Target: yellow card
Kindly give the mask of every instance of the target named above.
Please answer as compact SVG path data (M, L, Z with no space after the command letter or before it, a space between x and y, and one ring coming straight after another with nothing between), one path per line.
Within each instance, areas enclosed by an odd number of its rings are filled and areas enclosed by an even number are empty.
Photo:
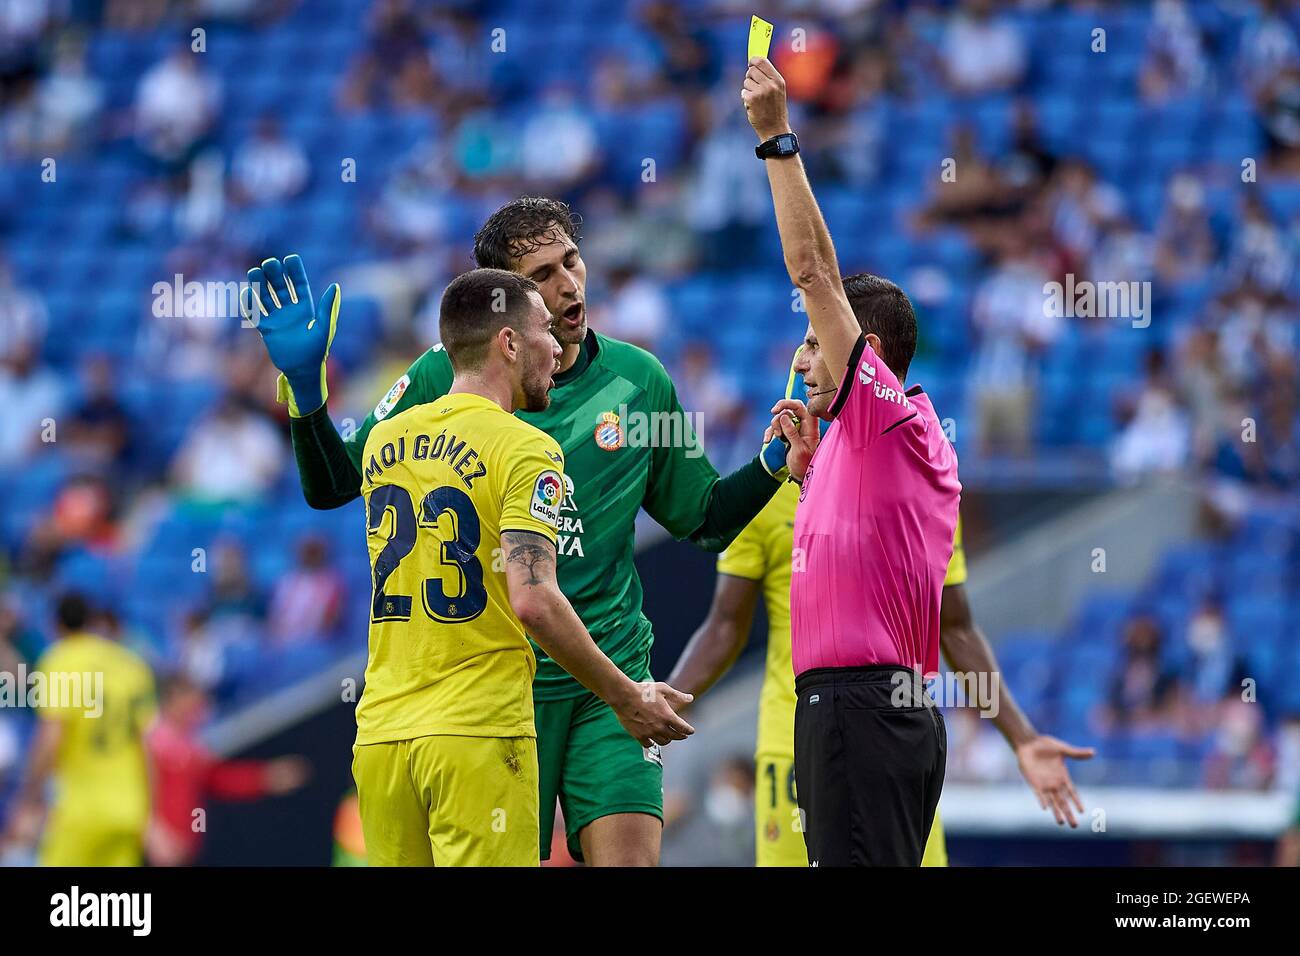
M751 21L748 43L748 55L747 60L756 57L766 57L769 51L773 29L773 25L754 14Z

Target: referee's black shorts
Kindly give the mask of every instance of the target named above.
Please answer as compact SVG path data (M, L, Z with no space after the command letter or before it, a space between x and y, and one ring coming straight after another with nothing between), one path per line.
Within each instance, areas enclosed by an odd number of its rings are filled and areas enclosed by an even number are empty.
M946 731L941 714L915 671L898 665L843 668L819 668L804 672L796 679L795 756L796 792L801 811L810 866L919 866L942 788L946 758Z

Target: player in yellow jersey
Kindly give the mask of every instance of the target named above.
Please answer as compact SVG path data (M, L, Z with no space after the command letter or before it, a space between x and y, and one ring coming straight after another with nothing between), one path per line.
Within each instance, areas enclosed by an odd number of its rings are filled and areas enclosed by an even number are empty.
M799 488L789 481L718 558L715 596L707 617L691 639L669 678L669 683L695 695L704 692L728 670L745 646L759 594L764 598L769 624L768 644L758 723L755 792L756 864L760 866L807 866L808 857L799 822L793 764L795 697L789 617L793 528ZM1037 733L1016 704L1004 681L999 680L996 724L1016 752L1023 775L1045 808L1050 806L1058 822L1076 826L1070 803L1083 812L1063 759L1092 757L1092 748L1079 748ZM999 672L996 657L972 618L966 592L966 565L959 518L941 604L941 648L951 667L961 673ZM947 854L941 820L937 812L922 860L922 866L947 866ZM792 366L785 397L794 396L797 378Z
M54 794L40 840L38 862L44 866L140 866L149 811L149 777L143 736L156 714L155 686L149 666L129 649L90 632L90 608L82 597L69 593L57 605L59 640L42 656L28 685L41 721L29 758L28 771L17 801L12 836L16 842L30 842L43 813L47 782L54 782Z
M440 332L455 374L449 394L378 422L368 435L362 459L373 594L366 686L356 712L358 728L353 765L366 850L371 865L537 865L539 861L539 786L532 691L536 662L524 629L550 656L613 708L624 728L645 746L682 739L693 731L670 706L690 701L665 684L636 684L599 651L556 583L556 527L564 492L563 455L556 441L511 413L546 409L561 349L535 282L513 273L481 268L456 278L446 289L440 305ZM282 277L267 269L269 282L284 302L292 297Z

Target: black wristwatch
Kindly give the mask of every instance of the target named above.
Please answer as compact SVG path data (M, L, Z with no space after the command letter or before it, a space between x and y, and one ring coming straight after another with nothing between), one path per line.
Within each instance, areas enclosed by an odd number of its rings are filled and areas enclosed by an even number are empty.
M800 148L797 136L792 132L787 132L772 137L762 143L755 148L756 156L760 159L765 160L772 157L785 157L797 154Z

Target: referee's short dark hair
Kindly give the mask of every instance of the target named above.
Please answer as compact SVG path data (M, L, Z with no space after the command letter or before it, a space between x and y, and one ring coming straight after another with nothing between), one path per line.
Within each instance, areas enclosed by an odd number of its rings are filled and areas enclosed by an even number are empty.
M901 382L905 379L917 346L917 322L912 304L900 287L890 280L866 273L843 277L842 283L852 310L863 333L875 333L881 341L880 357Z
M524 196L508 202L492 214L476 234L474 240L474 254L476 265L481 268L511 269L516 261L541 247L548 232L558 231L577 243L582 219L574 213L565 202L549 198Z
M447 286L441 299L439 324L442 344L447 351L454 370L473 370L481 366L487 354L488 345L500 329L521 318L528 312L529 294L538 291L537 285L530 279L502 269L480 268L460 275Z
M70 633L84 630L87 626L91 615L91 609L89 603L83 595L77 592L66 592L58 599L55 612L56 619L62 631Z

